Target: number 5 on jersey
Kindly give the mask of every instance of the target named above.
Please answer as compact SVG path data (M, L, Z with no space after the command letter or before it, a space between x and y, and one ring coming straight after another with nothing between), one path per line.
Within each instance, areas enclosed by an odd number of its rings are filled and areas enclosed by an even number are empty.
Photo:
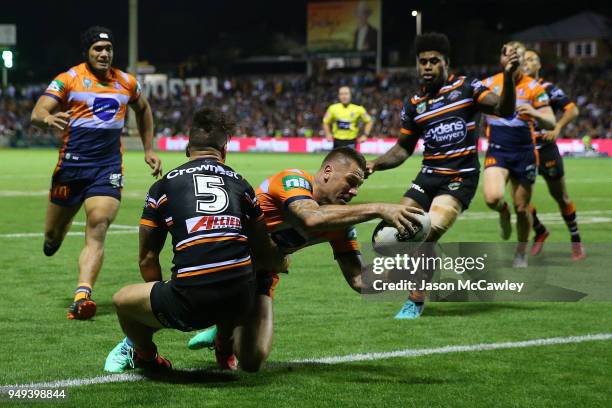
M197 197L203 197L203 199L196 201L196 210L198 213L217 214L222 212L227 209L229 201L227 192L220 186L224 186L224 182L222 178L218 176L211 176L198 174L194 174L193 177L194 181L195 195Z

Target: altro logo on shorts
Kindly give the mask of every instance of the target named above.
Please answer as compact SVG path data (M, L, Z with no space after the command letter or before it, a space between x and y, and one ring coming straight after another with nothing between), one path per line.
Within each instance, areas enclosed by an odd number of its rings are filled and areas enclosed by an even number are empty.
M425 143L427 147L434 148L446 147L448 146L463 142L463 141L467 135L467 127L466 123L462 118L456 117L451 117L434 123L430 125L425 133Z
M119 102L112 98L98 98L96 97L93 102L92 109L93 114L98 118L103 121L108 121L112 120L117 113L119 109Z

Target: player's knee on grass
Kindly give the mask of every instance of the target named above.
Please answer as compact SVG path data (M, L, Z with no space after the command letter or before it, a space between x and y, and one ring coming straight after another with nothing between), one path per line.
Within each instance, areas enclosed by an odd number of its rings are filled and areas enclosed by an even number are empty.
M257 344L253 347L248 350L244 350L237 356L242 370L253 373L259 371L262 367L268 356L270 351L268 346L257 342Z

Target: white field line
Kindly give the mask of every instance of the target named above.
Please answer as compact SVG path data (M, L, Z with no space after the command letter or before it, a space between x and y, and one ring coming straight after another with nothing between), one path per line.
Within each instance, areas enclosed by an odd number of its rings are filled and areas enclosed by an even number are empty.
M612 210L598 210L582 211L578 210L577 213L578 217L577 220L579 224L606 223L612 222ZM498 213L493 211L477 212L469 211L469 210L459 216L458 221L469 221L492 220L497 220L499 217ZM554 224L565 224L559 212L542 213L538 212L538 218L545 223ZM372 224L381 222L377 219L376 219L366 222Z
M139 226L135 226L116 224L112 224L107 234L110 235L115 235L134 234L139 232ZM22 238L43 237L45 233L41 232L33 232L29 233L10 233L0 234L0 238ZM74 231L67 234L69 236L84 236L86 232L82 231ZM81 226L85 226L85 222L75 221L73 225Z
M595 210L591 211L580 211L578 218L579 224L612 223L612 217L604 217L601 215L612 215L612 210ZM498 218L498 214L492 211L486 212L468 212L460 216L458 221L491 220ZM108 232L108 235L120 235L138 233L139 226L134 226L117 224L113 224ZM563 224L564 222L558 213L539 213L538 216L543 222L550 224ZM45 235L41 232L32 232L30 233L8 233L0 234L0 239L5 238L21 238L42 237ZM85 232L69 232L67 236L84 236ZM380 223L379 219L367 221L366 223L371 224ZM73 222L74 225L85 226L85 222Z
M328 364L329 365L362 361L371 361L394 358L418 357L427 355L485 351L567 344L573 344L587 342L612 340L612 333L602 333L579 336L559 337L513 342L485 343L469 345L447 346L437 348L419 349L409 349L387 352L355 354L340 356L294 360L285 362L278 362L279 365ZM89 378L58 380L38 383L4 385L0 386L0 394L7 393L10 389L21 388L54 388L77 387L98 384L141 381L146 380L145 376L133 373L126 374L107 375ZM181 371L194 371L198 368L189 368Z

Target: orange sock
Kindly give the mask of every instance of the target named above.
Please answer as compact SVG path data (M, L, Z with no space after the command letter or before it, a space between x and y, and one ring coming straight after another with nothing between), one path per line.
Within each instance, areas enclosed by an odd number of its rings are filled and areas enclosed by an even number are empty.
M84 282L79 282L77 289L75 290L74 301L77 301L81 299L86 299L91 297L92 290L92 286L88 283Z

